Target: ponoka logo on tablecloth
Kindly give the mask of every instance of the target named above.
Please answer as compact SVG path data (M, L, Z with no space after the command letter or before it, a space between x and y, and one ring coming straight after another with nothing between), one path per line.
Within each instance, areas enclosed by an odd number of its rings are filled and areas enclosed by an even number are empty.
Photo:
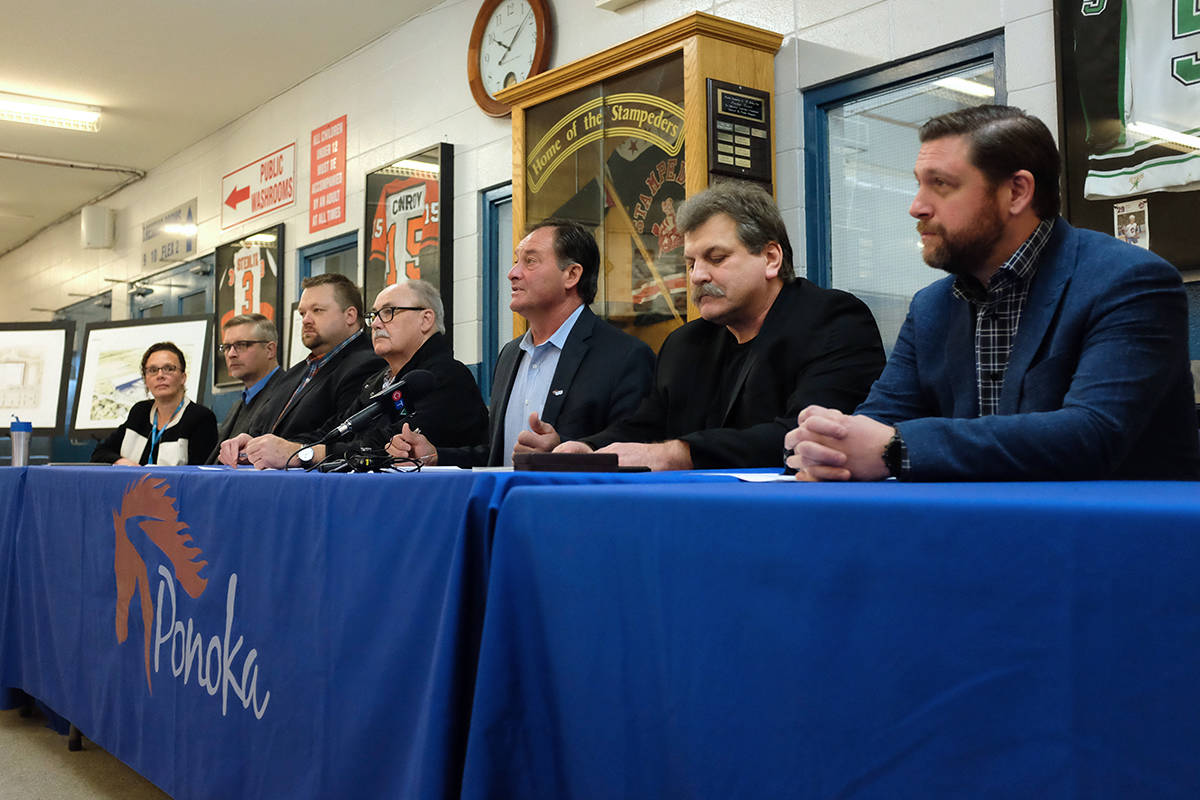
M187 685L194 672L197 684L214 697L220 691L224 716L230 689L246 709L252 706L256 717L262 719L271 695L266 691L260 707L257 696L258 667L255 663L257 650L249 649L243 662L240 679L230 669L244 642L240 634L231 648L230 641L234 620L237 574L230 575L226 597L224 636L212 635L206 644L193 619L179 620L176 583L194 600L201 598L209 580L198 573L209 563L199 559L203 551L192 543L187 524L180 519L167 481L146 474L129 486L122 498L119 511L114 509L116 600L116 640L122 645L128 637L132 601L136 591L143 621L143 658L148 690L153 694L152 675L158 673L165 644L171 673ZM156 602L152 604L147 563L129 535L131 522L167 557L175 573L160 563L156 568L159 579Z

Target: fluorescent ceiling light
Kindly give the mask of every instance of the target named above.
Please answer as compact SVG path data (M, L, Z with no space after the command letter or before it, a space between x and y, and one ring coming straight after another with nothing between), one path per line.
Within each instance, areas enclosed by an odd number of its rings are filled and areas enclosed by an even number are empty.
M1128 124L1127 129L1131 132L1145 139L1159 139L1181 145L1194 150L1200 150L1200 137L1179 132L1153 124L1135 121Z
M398 168L437 173L439 170L438 164L434 163L414 160L402 160L392 165Z
M405 159L394 163L381 170L384 174L405 175L411 174L426 175L436 177L439 173L439 164L435 162L428 162L409 159Z
M934 81L934 85L965 95L982 98L994 98L995 94L994 88L979 82L958 77L947 77Z
M244 239L243 242L244 245L266 245L275 243L277 237L273 234L262 233L253 235Z
M101 109L97 107L0 92L0 120L90 132L98 132Z
M162 226L161 231L166 234L173 235L192 236L196 234L198 229L198 225L194 224L166 224ZM274 237L270 240L274 242Z

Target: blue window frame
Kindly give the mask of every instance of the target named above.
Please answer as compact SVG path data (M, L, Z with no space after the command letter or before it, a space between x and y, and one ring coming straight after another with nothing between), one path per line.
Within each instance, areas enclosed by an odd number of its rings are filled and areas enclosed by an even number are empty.
M1002 34L992 34L804 90L805 190L808 277L819 285L851 291L868 304L877 319L889 354L913 293L935 278L921 260L914 222L907 212L915 190L912 170L918 148L917 130L928 118L964 107L1006 101Z
M298 301L302 290L302 283L305 278L329 272L335 272L346 275L358 286L362 287L361 269L357 255L358 233L354 231L341 236L319 242L300 249L298 254L299 270L299 279L296 284L296 293L295 300ZM370 304L374 298L364 298L365 303Z
M492 377L500 347L512 337L512 318L508 306L510 291L506 276L512 262L513 251L512 230L512 190L511 183L485 190L480 193L482 258L480 282L481 304L481 338L480 361L476 377L485 400L490 397Z
M214 309L212 274L215 255L209 254L198 259L175 266L135 281L129 291L129 314L132 319L179 316L194 313L212 313Z

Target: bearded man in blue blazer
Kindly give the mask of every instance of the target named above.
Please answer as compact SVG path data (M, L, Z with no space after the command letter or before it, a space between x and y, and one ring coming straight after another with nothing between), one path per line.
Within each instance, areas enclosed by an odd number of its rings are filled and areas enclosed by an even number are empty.
M951 274L915 295L889 363L853 416L811 405L784 441L799 478L814 480L999 480L1196 479L1200 472L1194 398L1188 358L1186 298L1178 271L1159 257L1104 234L1074 228L1058 215L1060 158L1051 134L1041 121L1009 106L979 106L936 117L922 126L916 168L917 192L909 213L916 218L926 263Z

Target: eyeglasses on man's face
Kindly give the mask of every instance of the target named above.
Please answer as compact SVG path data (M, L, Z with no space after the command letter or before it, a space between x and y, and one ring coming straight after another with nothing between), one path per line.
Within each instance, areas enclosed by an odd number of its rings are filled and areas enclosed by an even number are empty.
M386 306L376 310L368 312L363 316L368 325L372 324L377 317L382 323L386 324L391 322L397 312L404 311L418 311L425 310L425 307L402 306Z
M169 376L177 373L181 371L178 365L170 364L158 366L149 366L144 369L144 375L149 376L155 376L161 373Z
M268 340L241 340L237 341L218 345L218 350L221 354L225 354L231 351L237 354L243 353L254 344L263 344L268 343Z

